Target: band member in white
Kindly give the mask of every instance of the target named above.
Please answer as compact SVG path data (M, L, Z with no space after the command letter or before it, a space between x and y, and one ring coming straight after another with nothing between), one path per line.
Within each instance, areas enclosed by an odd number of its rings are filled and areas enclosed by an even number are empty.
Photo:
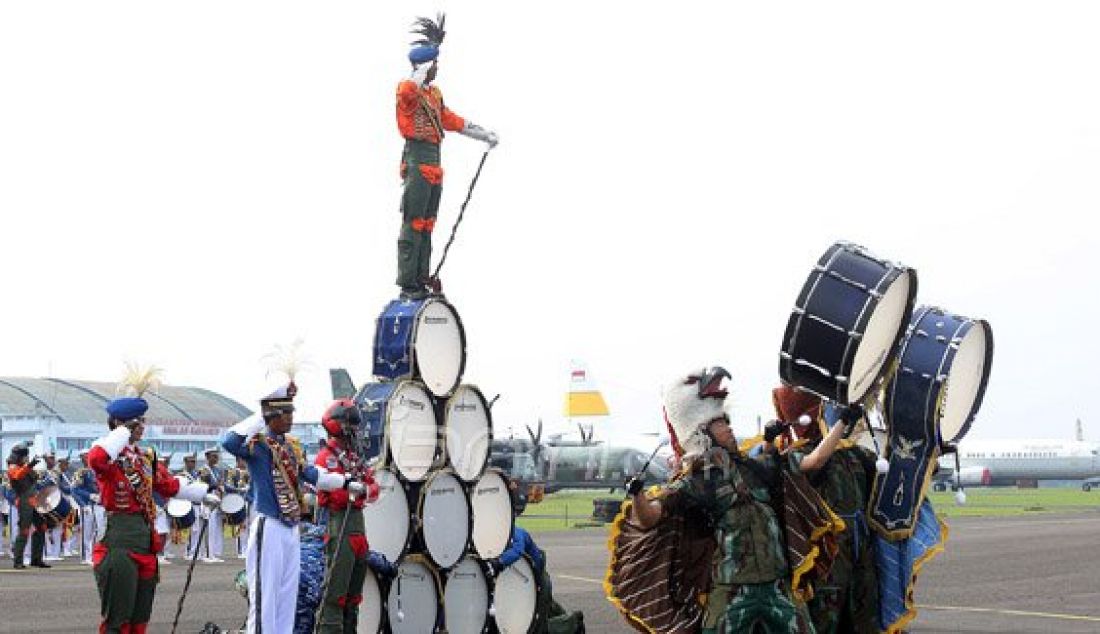
M248 634L280 634L293 632L296 602L288 599L297 595L300 571L300 552L298 528L304 506L302 487L306 481L323 491L345 488L358 496L366 490L360 482L309 464L297 439L288 435L293 420L295 385L291 384L261 400L261 414L249 417L228 430L222 445L228 452L243 459L248 466L255 497L256 516L251 525L246 557L249 597Z
M224 561L222 557L224 544L223 525L224 516L220 509L209 509L209 522L203 552L203 561L207 563L219 563ZM211 447L205 450L204 455L207 464L199 470L199 478L209 486L211 492L216 493L220 498L224 498L226 481L226 468L220 464L220 447Z

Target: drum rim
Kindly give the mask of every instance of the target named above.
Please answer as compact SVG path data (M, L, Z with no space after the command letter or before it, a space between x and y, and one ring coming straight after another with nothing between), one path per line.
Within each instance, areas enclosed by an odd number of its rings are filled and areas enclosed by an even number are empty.
M857 398L849 399L847 394L851 371L858 348L852 349L852 339L850 335L840 362L839 374L830 374L827 381L833 384L834 394L828 394L801 384L794 380L794 365L793 349L806 314L806 306L814 295L817 284L840 253L852 253L877 262L888 270L873 290L877 291L888 289L903 275L908 275L909 281L904 314L912 314L918 288L918 277L916 269L877 256L858 244L845 241L837 241L832 244L819 259L799 291L784 332L780 355L779 374L783 383L791 385L822 398L846 405L863 401L869 395L882 388L892 365L891 361L899 356L899 347L908 327L907 320L901 319L891 345L887 350L886 359L864 393ZM869 301L865 303L855 323L849 332L858 334L861 338L884 293L874 294L868 293ZM801 307L798 302L805 291L806 297ZM843 382L838 380L837 375L846 377Z
M495 467L489 467L482 472L478 479L468 485L471 492L485 476L491 473L498 475L503 481L511 502L511 492L508 486L509 479L502 469ZM473 526L475 514L473 504L473 494L468 490L468 498L470 502L471 513L470 514L471 526L470 531L469 546L474 554L481 558L486 558L480 551L474 541L474 531ZM508 534L508 539L502 552L508 548L511 544L514 531L516 518L514 508L508 513L510 520Z
M425 554L431 562L442 572L448 572L464 558L469 552L472 540L473 526L473 511L469 493L465 482L455 473L451 467L444 467L433 472L429 477L419 484L420 488L417 492L417 502L416 513L418 520L420 536L424 543ZM462 549L462 554L457 561L449 566L444 566L436 561L428 548L424 534L423 509L425 499L423 492L437 476L444 474L452 476L457 482L466 502L467 512L467 530L465 543Z
M411 479L397 466L390 450L389 440L391 436L390 429L391 422L390 415L389 398L387 402L384 416L383 433L383 439L382 443L385 454L379 453L380 464L394 467L399 476L409 483L421 483L426 482L428 478L441 465L441 453L439 433L439 422L431 392L427 385L420 381L415 379L406 378L395 381L395 388L390 392L391 397L406 384L411 384L423 390L428 397L428 405L435 423L436 433L435 452L433 456L432 463L428 468L422 479Z
M405 495L405 506L407 510L407 515L411 512L411 508L409 504L409 492L411 483L403 478L398 470L394 467L386 465L382 465L373 469L375 474L381 471L386 471L392 473L397 483L402 489ZM409 516L405 537L401 551L397 558L392 562L396 565L405 560L405 558L412 555L410 552L415 533L414 521ZM363 511L369 508L365 505Z
M495 596L495 581L485 560L479 558L476 554L467 552L463 556L456 564L449 569L444 577L443 599L444 617L444 622L446 625L446 619L447 591L451 580L451 576L459 565L468 559L476 564L481 571L483 578L486 582L488 603L487 608L494 606ZM483 627L480 631L483 634L490 630L490 625L495 623L493 617L487 612L485 615Z
M468 480L464 478L455 470L456 475L463 484L470 484L477 481L484 473L492 453L493 425L491 410L483 393L475 384L464 384L460 383L452 392L448 398L444 408L444 419L442 427L443 434L444 462L449 467L454 468L450 450L448 446L451 417L451 401L462 388L468 388L472 390L477 398L481 401L487 416L489 424L485 456L478 466L478 476L473 479Z
M443 597L443 584L439 571L431 561L431 560L421 553L412 553L403 558L401 562L394 565L398 568L398 573L394 580L389 582L385 597L386 611L388 620L390 594L397 585L396 581L400 576L400 567L407 563L418 563L428 570L435 581L436 587L436 621L438 624L439 615L443 610L442 595Z
M935 437L942 451L952 448L967 434L982 404L991 372L994 341L990 324L984 319L969 317L951 312L937 305L920 305L915 311L906 332L906 337L898 354L899 366L904 367L904 363L913 334L924 319L934 312L959 322L956 334L961 338L966 336L973 327L983 328L986 342L983 364L983 374L974 400L965 421L953 439L946 440L941 437L938 419L929 421L929 408L935 409L934 405L941 398L944 382L933 380L929 385L929 389L925 396L925 414L920 422L925 425L933 424ZM891 419L897 414L893 405L898 382L902 375L894 374L886 388L886 397L883 404L887 419ZM945 354L940 357L940 368L952 365L958 349L947 345ZM935 392L935 399L928 400Z
M460 359L456 380L445 392L437 394L426 383L425 386L429 393L437 398L449 398L461 383L465 371L467 356L467 343L463 321L456 308L441 295L430 295L422 301L416 312L410 337L412 345L409 347L410 371L414 377L422 377L419 360L416 353L416 341L420 323L420 315L430 303L435 302L441 303L448 308L454 316L459 333L462 353Z

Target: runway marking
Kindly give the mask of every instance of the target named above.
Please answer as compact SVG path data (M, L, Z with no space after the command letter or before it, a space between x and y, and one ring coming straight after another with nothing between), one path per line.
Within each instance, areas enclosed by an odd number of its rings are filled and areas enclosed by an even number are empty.
M1100 617L1088 616L1015 610L973 607L947 606L938 606L917 604L917 607L921 609L962 612L987 613L1006 615L1021 616L1062 620L1069 620L1095 622L1100 622Z
M563 579L584 582L603 586L603 581L582 577L561 574L557 574L556 577Z

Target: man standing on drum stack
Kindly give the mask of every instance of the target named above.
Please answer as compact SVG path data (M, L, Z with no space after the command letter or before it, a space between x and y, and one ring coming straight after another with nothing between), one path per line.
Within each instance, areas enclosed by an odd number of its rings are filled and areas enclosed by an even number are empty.
M307 481L321 491L332 491L344 488L354 495L363 495L365 486L349 477L307 464L300 442L289 434L293 421L295 386L291 383L260 400L261 415L253 415L229 429L222 444L227 452L247 462L254 493L256 515L251 525L246 559L249 599L248 634L292 632L294 626L296 602L300 571L300 552L298 528L305 506L301 488Z
M351 399L341 399L332 403L323 415L322 424L328 436L328 440L315 459L315 464L330 472L343 474L365 485L366 495L352 496L345 490L318 493L318 506L328 509L328 540L326 548L330 568L328 585L320 618L319 632L325 634L354 634L357 629L359 606L362 601L362 590L368 569L368 544L362 511L365 504L377 500L379 487L374 480L372 471L358 454L356 440L359 436L361 420L358 408Z
M850 441L844 441L822 468L808 477L810 482L834 512L845 521L845 529L838 541L839 550L827 575L814 585L814 594L808 606L817 634L831 634L846 632L874 634L878 632L878 591L871 535L863 512L870 500L871 486L874 480L876 455L869 450ZM773 389L773 401L778 419L789 423L801 442L793 445L791 452L796 460L801 460L812 452L824 436L824 418L821 399L811 394L786 385ZM852 407L849 415L859 419L861 412L859 407Z
M14 445L7 460L9 482L18 499L14 511L18 513L18 533L13 547L14 569L25 569L24 558L28 537L31 543L31 566L43 568L52 567L44 561L46 523L34 508L34 488L39 476L33 469L40 459L36 457L32 460L28 460L29 450L25 445Z
M741 453L723 405L728 392L721 383L731 375L721 367L695 372L670 384L664 391L665 416L671 433L674 451L680 454L690 475L671 482L658 498L651 499L643 492L644 477L631 478L627 486L635 516L644 529L656 525L665 514L702 510L714 525L721 559L715 560L703 631L731 634L761 628L765 633L814 631L792 598L789 584L790 572L779 520L772 503L772 492L779 484L781 464L777 454L771 448L751 459ZM803 472L819 469L829 459L840 440L845 427L839 424L812 453L800 461ZM775 437L775 431L764 435L769 441Z
M403 298L420 299L427 296L430 282L431 236L436 220L441 195L443 174L440 147L446 131L456 132L487 143L491 149L498 143L497 135L455 114L445 106L440 89L432 83L437 76L439 49L445 36L445 15L439 14L436 21L426 18L417 18L413 33L420 35L408 55L412 68L411 77L398 85L396 113L399 132L406 141L401 164L401 176L405 182L401 205L402 225L398 240L398 272L397 283L401 288Z
M209 486L211 490L221 497L225 495L226 473L225 467L220 465L220 447L210 447L203 453L207 464L199 470L199 478ZM219 563L225 561L221 558L223 551L223 515L220 509L210 509L205 547L207 552L202 561L209 563Z
M132 378L137 397L116 398L107 405L109 433L95 442L89 454L89 462L96 475L102 501L108 516L104 537L94 547L93 568L101 602L100 633L145 634L151 616L156 587L159 580L157 556L163 546L159 534L155 532L156 514L154 492L166 498L177 496L193 501L218 502L203 483L188 483L182 478L175 478L156 460L153 452L139 447L144 431L144 416L149 404L140 396L148 386L149 374L143 379Z

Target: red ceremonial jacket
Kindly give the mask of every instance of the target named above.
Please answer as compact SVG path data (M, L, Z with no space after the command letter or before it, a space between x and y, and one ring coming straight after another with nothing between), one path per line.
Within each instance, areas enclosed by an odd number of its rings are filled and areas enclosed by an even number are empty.
M357 498L354 502L354 508L361 509L368 502L372 502L379 497L379 487L373 477L373 470L365 465L365 461L353 452L343 449L337 440L330 439L324 448L320 450L315 460L315 465L319 466L330 472L350 475L363 483L366 488L366 495ZM348 503L349 494L347 490L318 491L318 505L325 507L332 511L337 511L345 509Z
M114 462L102 447L94 446L88 453L88 463L95 473L102 505L108 512L142 514L148 515L150 508L146 501L152 501L153 490L164 498L174 497L178 492L181 484L168 471L163 464L155 463L155 472L153 452L130 446L125 447ZM155 506L151 512L155 519Z

